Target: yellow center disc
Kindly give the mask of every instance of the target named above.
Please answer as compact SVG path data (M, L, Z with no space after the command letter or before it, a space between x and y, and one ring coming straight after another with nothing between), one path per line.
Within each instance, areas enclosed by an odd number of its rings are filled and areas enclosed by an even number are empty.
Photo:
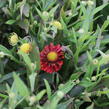
M57 61L55 60L59 57L58 56L56 52L50 52L49 54L48 52L47 59L50 61Z

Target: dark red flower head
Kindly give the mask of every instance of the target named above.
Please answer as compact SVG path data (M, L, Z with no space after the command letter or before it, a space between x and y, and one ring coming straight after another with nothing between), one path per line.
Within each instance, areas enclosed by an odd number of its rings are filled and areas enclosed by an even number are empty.
M51 44L46 46L45 47L41 52L40 54L41 64L41 70L42 70L46 72L51 73L56 72L60 70L63 64L64 54L62 50L62 46L61 48L60 44L56 45L56 46L52 44L54 43L49 43Z

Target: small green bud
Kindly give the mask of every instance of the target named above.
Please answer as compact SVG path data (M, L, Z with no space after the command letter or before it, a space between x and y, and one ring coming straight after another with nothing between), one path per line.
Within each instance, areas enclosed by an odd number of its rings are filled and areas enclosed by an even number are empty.
M88 0L87 3L89 6L95 5L94 4L94 2L90 0Z
M43 20L46 21L47 21L49 17L49 13L46 11L45 10L42 14Z
M61 98L65 95L64 94L62 91L58 91L57 94L58 97Z
M78 33L83 34L84 32L84 28L83 30L82 28L78 30Z
M97 80L96 76L94 76L90 79L93 81L96 81Z
M91 62L95 65L97 65L98 64L98 60L96 59L95 59Z
M9 97L12 98L16 97L15 96L15 93L11 92L10 94L9 92Z
M87 2L86 1L82 1L80 2L84 5L87 5Z
M29 100L30 101L29 105L33 105L36 101L36 95L35 97L34 95L30 97Z
M0 52L0 58L4 58L5 54L4 52Z

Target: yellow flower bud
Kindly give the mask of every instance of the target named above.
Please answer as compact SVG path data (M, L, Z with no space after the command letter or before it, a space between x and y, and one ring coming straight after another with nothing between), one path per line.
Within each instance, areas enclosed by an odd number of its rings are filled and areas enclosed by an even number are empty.
M57 29L62 30L62 24L58 21L54 21L50 23L52 24L50 25L52 25L57 28Z
M25 52L23 53L27 53L31 52L32 48L32 45L29 43L25 43L20 46L20 51Z
M16 33L12 33L9 37L9 44L13 46L15 46L18 42L19 41L18 36Z

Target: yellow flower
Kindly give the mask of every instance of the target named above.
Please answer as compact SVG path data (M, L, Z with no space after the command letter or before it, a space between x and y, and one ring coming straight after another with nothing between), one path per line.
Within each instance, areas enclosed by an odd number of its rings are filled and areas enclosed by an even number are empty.
M32 49L32 45L29 43L25 43L20 46L20 51L24 52L25 53L29 53Z
M56 52L50 52L49 54L48 52L47 58L48 60L53 61L57 60L58 56Z
M54 21L50 23L52 24L51 25L55 26L57 29L62 30L62 24L58 21Z
M9 37L9 44L13 46L14 46L18 43L19 39L17 34L16 33L12 33Z

